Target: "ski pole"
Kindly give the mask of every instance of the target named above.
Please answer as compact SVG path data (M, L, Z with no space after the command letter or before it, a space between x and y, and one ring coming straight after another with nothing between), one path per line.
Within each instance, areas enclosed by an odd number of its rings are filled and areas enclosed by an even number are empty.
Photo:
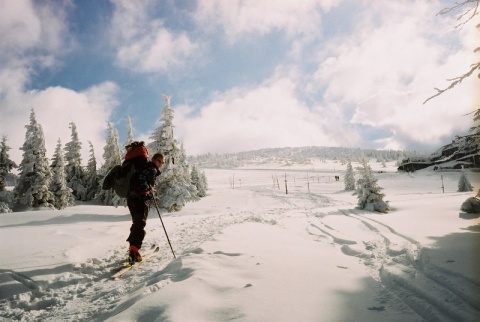
M154 203L158 214L163 228L168 242L171 249L173 255L176 260L176 257L173 249L169 238L164 224L160 214L160 212L155 198L153 198Z

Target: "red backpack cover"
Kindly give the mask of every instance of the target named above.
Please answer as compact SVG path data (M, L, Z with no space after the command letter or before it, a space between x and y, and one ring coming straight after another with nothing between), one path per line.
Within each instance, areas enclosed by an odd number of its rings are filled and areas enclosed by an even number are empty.
M134 142L127 146L127 148L126 146L127 152L125 156L125 161L127 161L137 157L142 156L146 159L148 159L148 152L145 146L143 141L139 142Z

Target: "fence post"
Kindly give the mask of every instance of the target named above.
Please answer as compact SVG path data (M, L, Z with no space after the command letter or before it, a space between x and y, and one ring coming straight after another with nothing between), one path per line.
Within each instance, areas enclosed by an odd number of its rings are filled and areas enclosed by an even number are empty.
M286 194L288 194L287 179L286 172L285 174L285 186Z
M310 194L309 180L309 175L307 172L307 183L308 191Z

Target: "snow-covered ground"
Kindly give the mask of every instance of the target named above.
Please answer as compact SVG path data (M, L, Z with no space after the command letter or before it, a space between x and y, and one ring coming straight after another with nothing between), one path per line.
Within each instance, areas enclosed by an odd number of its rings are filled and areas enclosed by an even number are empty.
M479 272L480 218L460 214L460 204L480 188L479 174L467 174L476 191L471 193L456 192L460 172L435 172L429 169L411 173L396 173L394 164L370 163L391 207L388 214L373 213L355 209L357 198L344 189L343 176L346 166L334 161L317 161L313 164L297 165L253 163L240 169L205 169L209 183L209 195L198 202L189 204L179 213L161 214L177 257L173 258L156 211L152 209L147 225L146 249L151 243L160 245L159 255L148 260L120 280L111 280L112 272L125 258L130 217L126 208L80 205L60 211L40 211L0 214L0 321L214 321L480 321L480 277ZM334 181L334 175L340 175L340 181ZM285 176L289 193L285 194Z

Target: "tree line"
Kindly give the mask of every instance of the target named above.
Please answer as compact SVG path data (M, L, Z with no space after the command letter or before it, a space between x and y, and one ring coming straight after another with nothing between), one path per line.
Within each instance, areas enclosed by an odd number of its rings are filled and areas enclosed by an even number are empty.
M30 114L30 122L25 126L26 130L25 138L22 148L22 162L18 165L10 159L8 152L11 148L7 144L7 137L3 136L0 146L0 212L10 212L14 209L21 210L42 207L61 209L75 205L75 201L96 201L101 204L118 206L126 204L126 200L117 196L113 190L101 190L103 179L112 167L122 163L126 150L120 148L118 131L108 121L106 143L103 149L103 165L98 169L93 144L89 141L90 152L87 164L83 165L81 155L82 144L79 139L75 122L70 122L71 138L63 147L60 137L51 161L47 156L42 125L37 122L34 108ZM151 154L158 152L164 153L166 164L157 180L155 193L160 207L166 211L179 211L188 202L198 200L206 195L207 181L205 174L195 164L189 165L183 146L173 136L173 124L174 112L170 105L170 96L163 96L164 105L161 114L161 124L150 136L151 142L146 145ZM18 168L18 176L13 190L7 191L6 186L14 168ZM125 147L134 141L131 119L127 116L127 136Z

